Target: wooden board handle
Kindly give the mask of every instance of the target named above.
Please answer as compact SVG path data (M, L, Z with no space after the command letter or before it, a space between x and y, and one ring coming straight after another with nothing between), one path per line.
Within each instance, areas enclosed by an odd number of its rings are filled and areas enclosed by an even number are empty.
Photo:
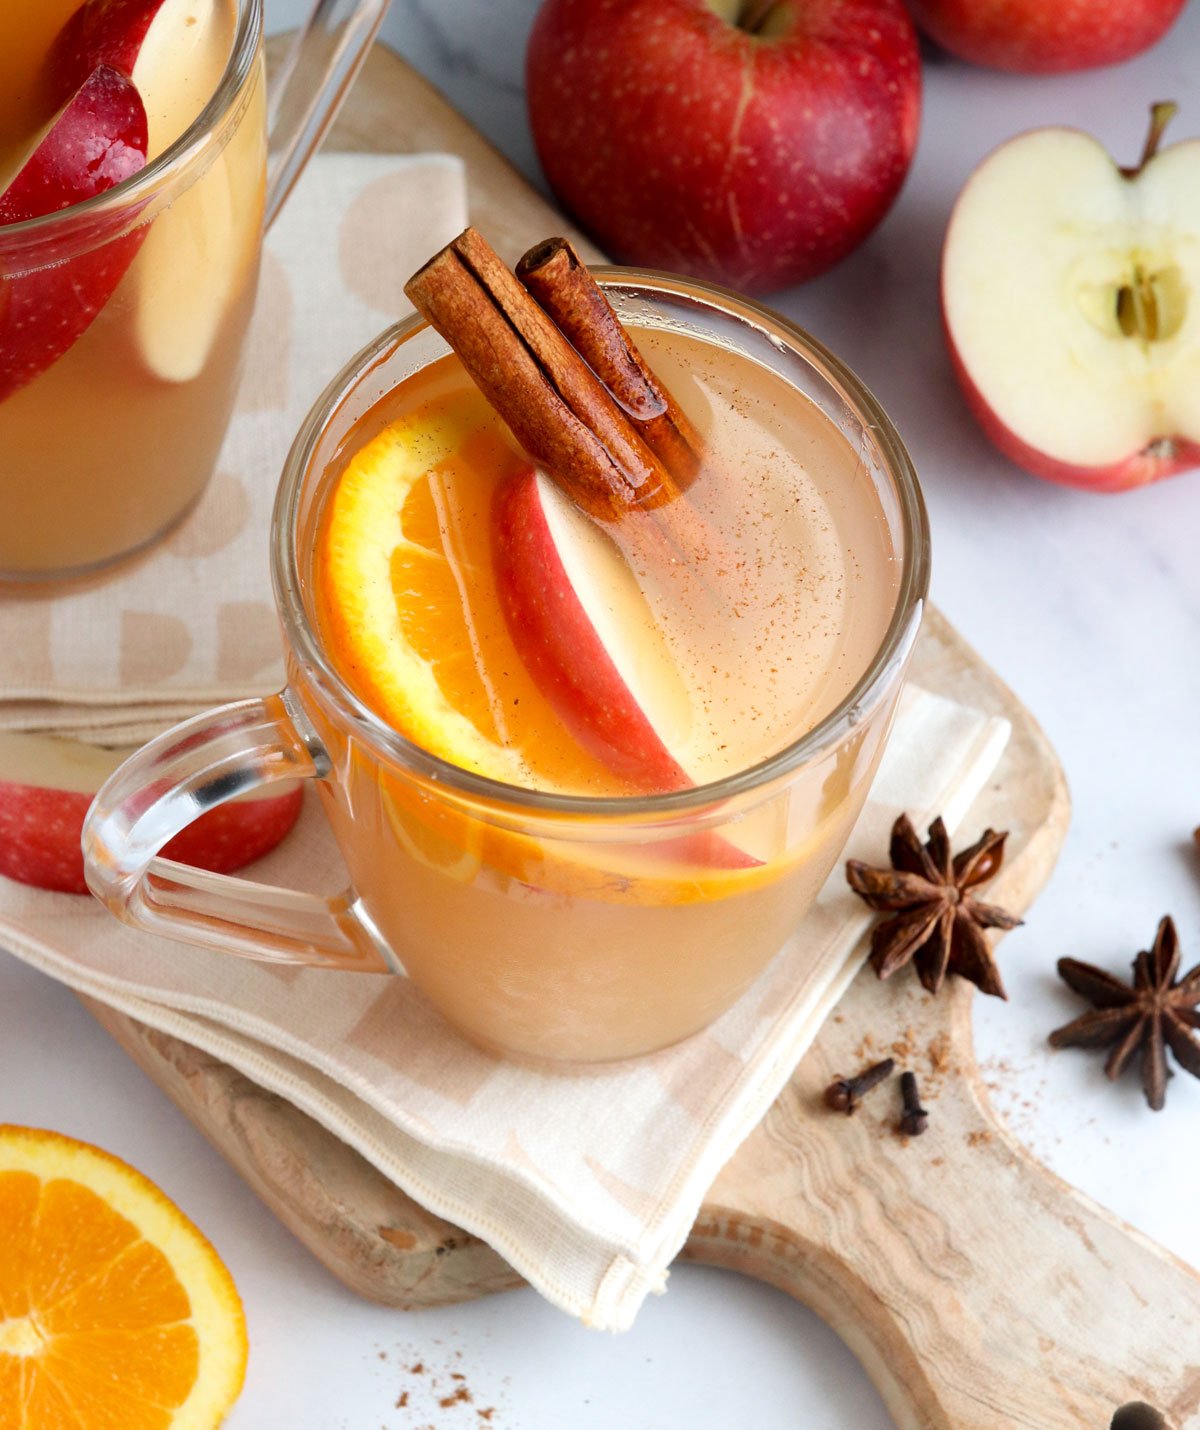
M772 1283L808 1305L829 1322L860 1358L902 1430L991 1430L1018 1426L1036 1430L1105 1430L1118 1408L1138 1399L1164 1412L1171 1426L1200 1426L1200 1277L1036 1163L993 1116L970 1052L970 995L961 983L941 1005L944 1031L930 1039L931 1009L915 982L900 993L864 975L840 1006L844 1052L827 1036L713 1186L685 1253L691 1259L727 1267ZM896 1081L877 1089L852 1118L829 1113L820 1098L835 1074L859 1069L850 1044L867 1028L895 1032L900 1048L915 1022L924 1042L901 1059L921 1071L931 1126L921 1139L904 1139L895 1130L901 1103Z

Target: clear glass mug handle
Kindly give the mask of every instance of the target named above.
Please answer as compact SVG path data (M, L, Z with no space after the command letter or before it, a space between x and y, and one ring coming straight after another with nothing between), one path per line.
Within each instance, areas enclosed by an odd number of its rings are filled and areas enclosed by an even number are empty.
M86 879L93 893L121 920L144 930L251 959L368 972L403 971L352 891L333 899L213 873L158 857L159 849L207 810L247 792L276 782L323 777L328 771L328 757L286 692L263 699L251 699L220 707L168 730L135 753L102 785L87 815L82 836Z
M332 123L372 44L391 0L314 0L310 15L296 35L281 70L273 80L270 95L269 150L265 227L270 228L307 162Z

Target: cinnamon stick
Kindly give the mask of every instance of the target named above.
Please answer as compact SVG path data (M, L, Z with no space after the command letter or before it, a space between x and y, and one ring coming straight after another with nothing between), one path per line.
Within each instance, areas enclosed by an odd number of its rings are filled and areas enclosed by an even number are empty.
M584 359L633 422L646 442L670 473L681 490L689 484L699 468L700 439L692 423L649 368L603 292L566 238L552 237L534 246L519 261L515 274Z
M679 493L675 481L592 370L477 231L470 227L410 278L405 290L416 307L452 346L466 369L532 459L544 467L585 511L602 519L616 519L636 506L647 510L671 501Z

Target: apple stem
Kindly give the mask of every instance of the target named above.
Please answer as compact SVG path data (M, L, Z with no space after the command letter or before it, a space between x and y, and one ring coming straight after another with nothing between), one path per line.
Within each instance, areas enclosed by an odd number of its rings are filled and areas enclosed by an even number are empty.
M1128 178L1136 178L1156 154L1166 128L1178 112L1178 104L1172 100L1152 103L1150 127L1139 162L1135 167L1121 167L1121 173Z
M758 33L763 27L778 0L744 0L737 17L737 27L750 34Z

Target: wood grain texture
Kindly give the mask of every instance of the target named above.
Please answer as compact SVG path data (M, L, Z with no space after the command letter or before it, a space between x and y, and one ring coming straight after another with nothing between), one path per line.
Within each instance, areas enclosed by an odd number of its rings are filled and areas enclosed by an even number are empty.
M1200 1428L1200 1276L1036 1164L993 1114L971 1050L972 989L956 981L935 1001L910 977L881 985L868 970L857 979L773 1107L714 1183L685 1251L685 1258L732 1268L777 1285L821 1314L857 1353L902 1430L1104 1429L1118 1406L1139 1398L1162 1409L1180 1430ZM94 1014L310 1250L349 1287L383 1304L407 1308L456 1302L520 1284L517 1275L481 1241L423 1210L317 1123L202 1052L92 1004ZM1011 720L1014 735L993 781L973 807L963 832L970 838L986 824L1011 830L1007 863L988 895L1016 912L1029 907L1050 872L1066 831L1070 804L1057 760L1031 715L942 618L930 611L914 657L914 680ZM460 153L467 166L473 217L510 261L537 238L569 229L428 83L383 49L375 51L333 135L334 147ZM828 1080L894 1048L900 1063L918 1071L932 1126L919 1142L898 1136L895 1086L879 1090L852 1119L829 1114L819 1099Z

